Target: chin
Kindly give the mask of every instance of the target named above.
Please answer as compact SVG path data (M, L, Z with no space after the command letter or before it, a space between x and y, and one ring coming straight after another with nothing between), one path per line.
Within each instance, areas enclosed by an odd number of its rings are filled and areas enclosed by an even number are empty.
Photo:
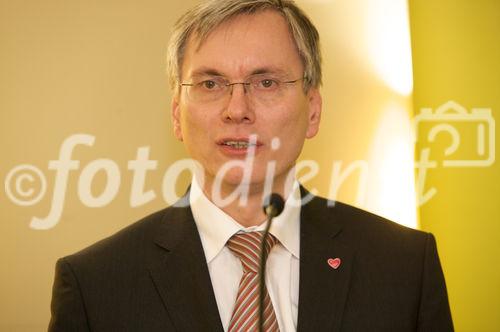
M265 173L255 172L255 170L250 174L246 173L244 169L238 168L240 169L233 169L227 172L224 176L221 182L223 185L228 186L234 187L239 186L252 186L261 184L263 185L265 181ZM215 176L214 178L214 185L215 183Z

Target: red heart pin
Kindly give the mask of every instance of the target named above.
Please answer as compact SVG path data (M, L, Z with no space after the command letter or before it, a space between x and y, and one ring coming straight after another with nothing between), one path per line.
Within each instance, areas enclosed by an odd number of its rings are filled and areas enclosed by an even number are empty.
M340 266L341 262L341 259L337 257L338 258L329 258L327 261L328 264L331 268L336 269Z

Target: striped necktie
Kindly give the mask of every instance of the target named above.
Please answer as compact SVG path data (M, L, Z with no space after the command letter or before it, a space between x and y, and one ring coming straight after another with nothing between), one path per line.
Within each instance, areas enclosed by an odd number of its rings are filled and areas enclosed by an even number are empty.
M232 236L227 243L228 248L240 259L243 267L243 275L239 285L236 301L229 325L228 332L241 332L258 331L259 315L259 278L258 274L259 266L259 255L263 232L249 232L247 233L239 233ZM275 332L279 331L276 315L269 296L267 289L265 289L264 304L264 331L269 332ZM266 241L265 250L265 256L266 260L271 249L278 241L273 235L269 234Z

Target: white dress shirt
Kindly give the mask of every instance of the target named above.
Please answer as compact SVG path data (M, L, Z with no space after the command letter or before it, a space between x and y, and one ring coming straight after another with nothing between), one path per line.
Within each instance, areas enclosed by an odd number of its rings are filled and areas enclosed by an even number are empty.
M189 199L194 218L200 235L221 320L224 330L227 331L236 299L240 281L243 274L242 262L226 247L226 243L235 233L264 230L265 224L245 228L215 205L205 196L197 181L193 178ZM276 315L279 326L281 332L287 332L296 331L298 311L299 279L300 225L300 217L301 199L299 185L295 181L293 189L286 201L284 210L278 217L274 218L270 231L280 242L269 253L266 269L266 284Z

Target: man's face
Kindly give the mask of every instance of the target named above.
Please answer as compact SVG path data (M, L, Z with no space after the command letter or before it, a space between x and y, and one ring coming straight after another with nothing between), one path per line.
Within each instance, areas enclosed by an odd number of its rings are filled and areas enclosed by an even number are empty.
M280 96L271 103L264 103L257 100L240 85L234 85L232 93L218 101L201 103L193 101L187 93L186 87L182 87L172 104L175 137L184 142L189 154L203 166L207 183L211 183L221 166L232 160L244 160L248 149L227 144L231 141L248 141L250 135L257 135L257 143L250 184L257 186L264 184L267 165L271 162L276 161L275 183L282 184L300 154L305 139L315 136L318 130L321 110L321 97L317 89L311 88L306 94L301 86L304 81L300 80L293 84L283 84L283 90ZM292 81L303 77L304 68L285 21L277 12L265 11L254 15L240 15L218 27L208 37L199 47L196 39L191 38L188 42L182 67L182 83L190 83L221 76L231 82L243 82L257 73L262 73L277 77L284 81ZM226 173L222 184L231 185L238 185L243 178L243 169L236 167ZM274 138L279 138L279 148L271 144Z

